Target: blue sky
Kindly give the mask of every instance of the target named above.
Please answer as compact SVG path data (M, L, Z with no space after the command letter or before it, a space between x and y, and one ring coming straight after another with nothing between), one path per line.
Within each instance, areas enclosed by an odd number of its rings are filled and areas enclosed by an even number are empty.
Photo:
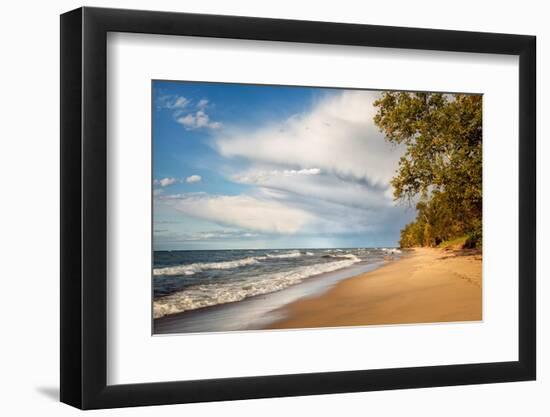
M154 250L171 249L304 248L325 247L361 247L396 246L400 229L414 217L414 210L394 203L389 182L403 150L386 142L372 122L375 110L372 104L380 92L352 90L211 83L154 81L152 98L153 140Z

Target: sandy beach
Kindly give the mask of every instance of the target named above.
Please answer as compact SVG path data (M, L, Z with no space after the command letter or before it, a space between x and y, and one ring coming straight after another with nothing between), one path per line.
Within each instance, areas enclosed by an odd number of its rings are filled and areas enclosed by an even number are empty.
M410 254L395 262L390 262L378 269L341 281L327 292L317 297L300 299L282 308L285 318L266 327L270 329L328 327L363 325L398 324L461 321L478 321L482 319L482 267L481 254L475 251L416 248Z

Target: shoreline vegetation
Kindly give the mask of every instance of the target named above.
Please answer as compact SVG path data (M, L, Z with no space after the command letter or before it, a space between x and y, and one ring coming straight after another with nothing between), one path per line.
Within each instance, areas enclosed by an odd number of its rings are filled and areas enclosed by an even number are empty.
M284 318L265 327L267 329L281 329L380 325L426 323L476 321L482 320L482 261L481 252L476 249L413 248L410 253L375 270L352 277L339 282L327 292L317 297L300 299L282 308Z
M399 243L402 248L417 247L436 247L446 241L464 237L463 248L481 248L482 244L482 95L429 93L385 92L373 105L378 109L373 121L385 136L387 142L406 148L391 183L395 200L416 206L417 218L402 229Z

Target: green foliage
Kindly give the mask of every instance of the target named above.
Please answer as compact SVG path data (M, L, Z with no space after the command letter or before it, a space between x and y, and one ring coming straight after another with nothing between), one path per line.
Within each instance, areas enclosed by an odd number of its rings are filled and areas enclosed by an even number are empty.
M463 248L466 243L469 237L465 235L445 241L438 245L438 247L443 249L446 248Z
M379 109L373 119L390 143L405 147L405 153L401 159L396 173L391 182L396 200L412 202L417 201L417 219L402 230L400 243L402 247L419 246L436 246L441 242L465 234L470 237L469 245L478 245L481 239L482 191L482 97L478 95L426 93L386 92L373 104Z
M476 248L481 249L482 247L482 232L481 225L468 233L467 238L463 246L465 248Z

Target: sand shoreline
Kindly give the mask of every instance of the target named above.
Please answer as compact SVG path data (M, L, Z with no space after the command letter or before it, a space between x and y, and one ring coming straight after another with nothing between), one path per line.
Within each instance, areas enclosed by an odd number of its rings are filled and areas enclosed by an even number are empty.
M426 248L417 248L410 254L397 261L389 263L375 270L342 280L327 292L319 296L301 299L288 304L281 309L285 316L282 320L269 324L265 329L281 329L351 326L360 325L402 324L442 322L482 321L482 267L481 254L474 251L463 251Z
M375 269L367 272L357 271L353 274L347 269L331 272L277 292L260 295L236 302L222 304L165 316L154 320L153 334L162 334L216 332L279 329L290 329L424 323L477 321L482 320L482 267L481 254L474 251L465 251L419 248L406 253L399 259L380 265L372 265Z

